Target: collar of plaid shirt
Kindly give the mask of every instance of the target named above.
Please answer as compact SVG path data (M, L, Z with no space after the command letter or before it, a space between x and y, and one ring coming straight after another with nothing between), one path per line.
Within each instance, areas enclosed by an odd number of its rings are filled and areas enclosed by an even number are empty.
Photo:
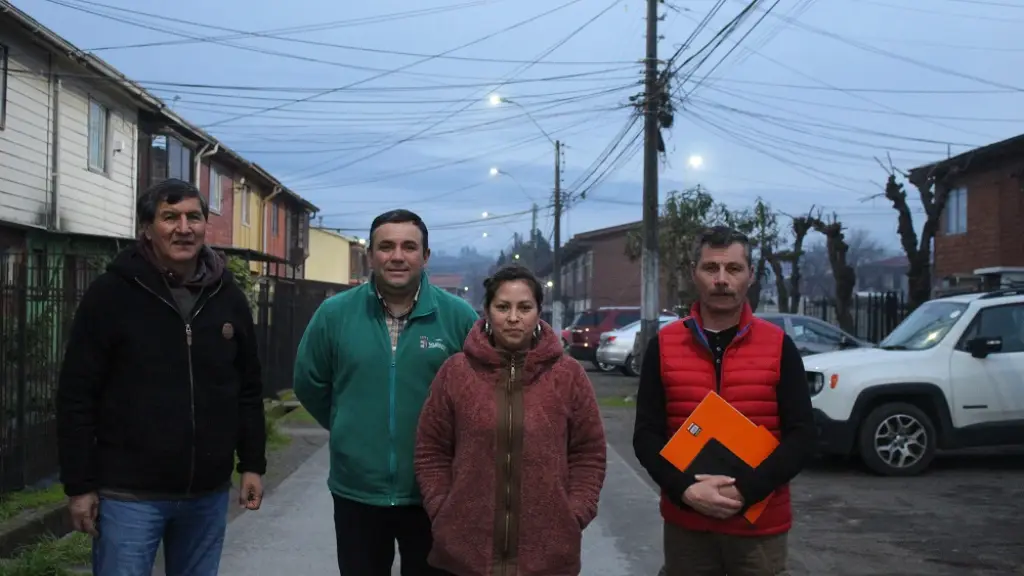
M372 282L378 299L386 313L393 318L399 319L407 317L415 307L418 301L422 287L422 281L418 286L410 307L403 313L399 315L394 313L388 305L382 294L376 284L375 280L372 276L370 280Z

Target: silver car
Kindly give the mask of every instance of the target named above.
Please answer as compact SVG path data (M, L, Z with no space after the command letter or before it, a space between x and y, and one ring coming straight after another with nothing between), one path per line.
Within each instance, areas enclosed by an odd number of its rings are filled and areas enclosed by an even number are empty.
M858 338L834 326L814 317L796 314L778 313L756 313L757 317L777 325L785 331L797 345L803 355L808 355L853 348L868 347L874 347L872 343Z
M637 321L616 330L607 332L600 335L598 348L596 352L596 358L598 362L616 367L627 376L638 376L640 360L634 353L634 343L641 331L641 321ZM680 319L676 315L660 315L659 320L659 330L670 322Z

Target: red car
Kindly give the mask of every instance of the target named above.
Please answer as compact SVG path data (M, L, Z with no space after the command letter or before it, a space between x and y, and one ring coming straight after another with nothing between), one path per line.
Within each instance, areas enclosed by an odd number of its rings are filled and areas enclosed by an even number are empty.
M569 328L563 332L563 340L569 343L569 354L578 360L591 362L597 369L603 372L609 372L615 370L615 366L607 365L597 362L596 355L601 333L617 329L637 321L641 318L641 307L631 306L629 307L604 307L580 313ZM568 330L569 338L565 337Z

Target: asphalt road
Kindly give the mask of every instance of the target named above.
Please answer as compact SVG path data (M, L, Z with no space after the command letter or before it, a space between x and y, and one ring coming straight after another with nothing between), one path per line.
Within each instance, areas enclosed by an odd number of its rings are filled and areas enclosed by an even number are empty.
M1007 576L1024 573L1024 449L994 453L975 452L939 456L931 470L920 477L901 479L876 477L864 471L855 463L820 463L802 473L792 484L795 524L791 537L791 569L795 576ZM646 480L646 476L633 456L631 444L633 408L612 405L614 401L604 401L606 432L610 446ZM618 399L636 392L636 378L590 372L598 397Z

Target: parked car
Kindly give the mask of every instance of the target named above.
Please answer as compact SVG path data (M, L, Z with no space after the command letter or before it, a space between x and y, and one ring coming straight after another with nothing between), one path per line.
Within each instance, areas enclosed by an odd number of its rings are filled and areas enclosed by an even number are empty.
M872 343L858 338L817 318L797 314L775 313L756 313L757 317L777 325L785 331L797 345L803 355L817 354L821 353L854 348L873 347Z
M822 453L845 456L858 455L871 470L885 476L910 476L926 471L937 450L1019 445L1024 432L1024 289L1005 289L985 293L965 294L936 299L922 304L896 327L877 347L844 352L813 355L805 361Z
M597 362L617 368L624 374L628 376L638 376L640 360L634 353L634 343L640 332L642 322L639 320L620 329L602 333L600 336L598 349L596 355ZM676 315L661 315L660 319L659 330L668 324L679 319Z
M579 313L572 323L569 344L569 353L575 359L592 363L597 369L603 372L613 371L617 367L598 362L596 355L601 333L621 328L640 319L641 314L640 307L631 306L629 307L603 307Z
M793 339L804 356L821 353L855 348L874 347L872 343L858 338L816 318L797 314L777 313L755 313L756 316L779 326ZM640 334L638 330L633 340L631 355L634 359L640 356ZM633 371L639 373L638 363Z

